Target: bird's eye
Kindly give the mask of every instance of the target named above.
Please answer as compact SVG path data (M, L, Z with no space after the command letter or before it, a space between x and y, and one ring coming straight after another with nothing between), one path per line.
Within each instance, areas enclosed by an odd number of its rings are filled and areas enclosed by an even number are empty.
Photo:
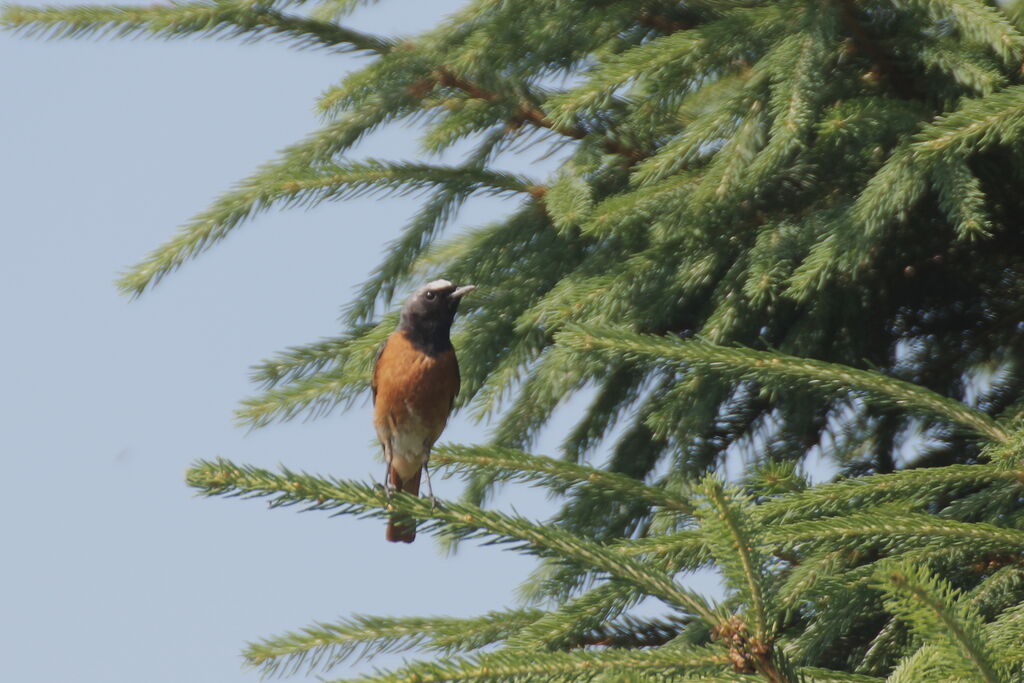
M427 291L425 294L425 298L428 300L434 300L436 296L435 292L431 291Z

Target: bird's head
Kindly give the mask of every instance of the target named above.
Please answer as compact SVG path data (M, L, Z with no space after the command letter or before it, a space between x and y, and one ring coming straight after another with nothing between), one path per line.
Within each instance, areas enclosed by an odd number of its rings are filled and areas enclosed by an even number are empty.
M441 279L426 284L415 291L402 308L400 328L417 340L422 340L434 343L448 343L448 335L461 298L476 288L472 285L458 286L447 280Z

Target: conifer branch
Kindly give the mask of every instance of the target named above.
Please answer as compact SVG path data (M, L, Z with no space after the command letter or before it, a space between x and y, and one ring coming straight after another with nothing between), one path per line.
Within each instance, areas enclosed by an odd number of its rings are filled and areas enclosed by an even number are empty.
M435 448L431 454L431 464L446 466L455 473L465 475L482 471L497 473L496 481L527 481L546 488L561 489L568 486L581 485L589 489L595 489L615 498L627 497L640 500L685 514L692 513L694 507L687 498L658 487L649 486L638 480L624 475L495 446L479 447L446 444Z
M341 18L349 15L362 5L368 5L373 4L379 0L321 0L310 10L310 15L319 20L329 22L336 22Z
M902 658L890 676L886 679L886 683L914 683L931 678L942 677L946 670L940 657L936 657L935 648L926 645L921 647L917 651L910 655Z
M578 140L582 140L590 135L587 131L575 125L564 123L557 123L551 119L536 105L526 100L521 100L516 103L517 110L509 125L516 126L527 123L539 128L548 129L563 136ZM494 103L506 101L506 96L484 88L463 77L456 74L446 67L440 67L433 72L431 77L439 86L452 88L462 91L472 98ZM605 136L601 140L602 146L610 153L619 155L633 163L645 157L642 152L628 147L613 138Z
M949 217L961 239L977 239L991 237L992 222L985 204L985 196L978 179L962 159L938 164L932 170L932 179L940 197L940 203Z
M363 51L380 54L394 47L391 41L346 28L339 25L281 13L253 3L211 0L144 7L130 6L73 6L33 7L10 5L4 7L0 16L0 26L17 30L26 35L54 38L105 37L128 37L143 35L172 39L196 34L224 38L244 37L250 40L268 37L284 37L299 47L327 48L342 51Z
M879 575L888 596L886 601L887 607L899 617L910 622L914 630L947 665L954 664L952 673L964 676L966 680L980 680L989 683L997 683L1005 680L986 645L980 619L947 581L935 577L926 568L907 564L899 564L880 571Z
M1010 21L1005 12L998 8L979 0L910 0L909 4L918 6L930 15L935 22L952 25L969 41L984 45L1003 60L1006 65L1012 67L1020 67L1024 50L1024 37Z
M244 181L181 229L175 237L155 250L143 261L121 278L118 285L124 293L137 296L168 274L226 237L232 230L252 216L275 207L313 207L325 201L343 200L366 195L400 195L418 192L431 187L443 187L492 195L531 191L535 184L523 178L500 172L461 167L441 167L424 164L376 161L352 162L343 165L325 162L305 167L297 166L286 158L282 162L270 165Z
M635 586L619 581L612 580L602 583L578 596L532 595L523 597L538 600L559 600L560 604L506 640L505 645L525 652L567 650L597 645L616 647L649 647L666 643L678 636L691 620L674 618L666 620L642 620L622 615L645 596ZM559 576L552 576L552 581L559 582Z
M993 444L984 449L983 455L998 468L1012 475L1017 472L1024 464L1024 429L1018 428L1012 432L1010 441L1000 444Z
M731 585L750 606L747 616L747 624L753 631L752 636L761 643L770 644L773 634L769 632L769 615L764 592L764 561L757 549L751 535L750 522L742 505L742 496L735 490L727 491L712 474L703 481L700 488L708 503L698 511L702 530L719 566Z
M347 369L343 367L319 373L278 388L271 389L258 396L243 399L235 414L237 425L255 428L262 428L276 421L289 421L303 415L311 419L325 416L340 405L347 404L365 393L369 386L369 376L355 376Z
M687 98L679 115L687 124L673 139L669 140L633 170L630 180L633 186L648 185L662 181L684 170L697 168L721 146L721 142L735 132L744 114L763 98L770 81L770 71L759 62L757 66L739 74L726 77Z
M339 680L331 683L481 683L485 682L502 683L515 680L540 680L569 683L599 680L608 675L621 676L638 673L645 675L699 675L702 681L735 681L735 677L725 676L721 666L729 660L720 650L693 646L685 648L624 650L610 649L600 651L586 650L552 653L534 653L526 659L517 650L505 650L468 657L459 657L437 662L416 662L396 671Z
M778 171L804 146L815 121L814 114L821 96L828 65L833 58L830 48L834 41L831 29L816 25L830 22L816 18L815 25L798 38L780 43L778 49L783 62L771 69L775 71L770 101L772 120L768 142L751 162L741 182L744 188L739 196L750 196L770 178L778 178ZM761 61L769 61L770 56Z
M608 374L596 396L584 415L567 435L560 446L564 460L571 462L581 462L589 452L600 443L602 437L639 397L645 374L631 369L618 369Z
M907 506L922 507L945 497L957 497L964 492L1002 483L1018 484L1024 488L1024 471L1017 469L1006 469L993 465L954 465L940 468L922 468L842 480L817 486L802 492L766 501L756 509L756 518L763 524L787 523L825 516L846 515L865 506L873 507L885 503L904 502Z
M560 177L548 188L543 197L544 205L556 228L565 231L579 225L589 212L592 205L592 190L589 184L583 179L574 175L567 174Z
M963 45L959 41L946 37L936 37L933 41L925 42L921 47L919 58L926 69L939 71L949 75L955 82L981 96L987 96L1006 87L1008 79L988 55Z
M238 416L250 426L326 411L364 397L376 350L394 325L397 312L379 314L416 278L474 282L482 296L464 304L453 337L463 378L459 403L496 422L495 447L441 446L432 462L467 480L466 496L482 501L496 481L515 481L567 496L553 520L543 523L464 504L430 502L352 482L217 463L199 463L188 479L202 494L261 498L277 505L380 518L400 513L446 539L476 538L543 559L519 592L536 607L467 618L352 617L265 639L246 650L248 662L263 673L320 672L361 657L411 649L436 659L362 677L362 681L659 680L881 681L1008 680L1024 672L1024 545L1023 398L1024 240L1019 231L1024 130L1024 0L902 0L892 3L731 0L475 1L428 33L400 42L347 30L336 22L366 0L198 0L149 7L7 9L0 22L11 31L40 36L234 37L374 56L319 99L326 123L225 196L121 282L129 293L139 293L264 209L306 207L359 195L423 195L423 205L348 309L348 328L332 338L286 350L253 370L263 393L245 402ZM344 160L366 135L398 120L420 125L421 152L472 152L457 166ZM571 394L596 389L586 413L562 443L567 463L524 453ZM512 216L440 241L463 202L476 193L522 198ZM531 149L570 153L544 183L490 168L499 153ZM719 605L687 589L688 572L721 567L729 596ZM824 457L841 469L839 481L811 486L802 475L809 459ZM692 482L727 462L741 490L707 480L703 496ZM668 604L666 618L641 618L633 610L652 595ZM583 465L584 456L614 438L601 471Z
M657 183L641 187L631 192L612 195L594 206L581 227L584 234L595 237L605 237L618 233L626 233L632 228L642 228L655 220L680 197L684 197L698 186L700 180L699 176L688 174L677 174Z
M527 651L543 650L548 651L572 649L581 646L589 633L621 615L642 599L643 593L631 584L618 581L607 581L579 595L565 599L556 607L506 640L506 646ZM529 599L550 599L551 596L525 595Z
M685 621L643 621L628 616L616 621L606 621L596 624L588 630L582 631L580 623L574 624L576 631L571 636L555 642L550 633L539 644L549 651L595 647L604 647L633 649L659 647L669 643L679 636L680 631L686 626ZM551 623L543 618L536 623L539 628L543 623L545 632L551 628Z
M711 563L713 558L703 533L698 529L683 529L683 530L631 539L624 539L616 545L617 552L633 556L644 556L650 559L665 558L669 565L679 570L695 570Z
M958 547L970 547L976 552L1004 551L1024 546L1024 531L977 522L973 523L959 522L925 514L906 512L893 509L876 509L871 512L807 522L801 522L768 529L764 541L790 547L798 546L811 547L829 543L840 544L848 548L921 546L931 543L943 543L948 550Z
M463 203L470 197L469 187L447 187L439 189L431 199L420 210L406 227L401 237L390 244L384 261L361 287L359 292L347 307L346 316L352 325L372 321L379 298L386 304L391 303L400 282L407 278L417 258L429 247L435 236L454 216Z
M582 636L572 647L583 648L595 646L628 649L633 649L659 647L667 644L678 637L679 633L686 625L684 621L668 621L660 620L646 621L630 617L626 617L620 620L606 623Z
M542 556L553 554L600 570L618 579L635 585L650 594L710 622L715 620L715 614L702 597L676 584L672 579L633 559L608 552L607 548L556 528L535 525L520 517L511 517L471 505L446 502L435 506L427 499L398 494L389 497L383 490L354 482L321 478L284 469L280 474L249 466L237 466L224 459L212 462L199 461L188 472L186 481L202 495L251 498L270 497L270 507L301 505L304 510L336 510L338 514L366 515L381 518L397 513L430 522L428 528L446 530L464 538L490 536L493 543L508 543Z
M455 216L461 206L471 195L472 186L449 186L440 188L420 210L405 228L402 235L389 245L387 257L376 269L347 308L346 315L351 324L365 323L372 319L378 302L390 304L399 285L410 276L417 259L430 247L435 237ZM507 137L505 131L494 131L482 142L462 166L472 169L484 169L489 160ZM536 198L541 191L535 186L527 189L531 196Z
M387 317L361 334L351 336L341 342L328 342L307 352L302 350L270 364L274 370L268 370L265 365L257 374L261 378L288 377L287 383L267 382L271 388L257 396L245 399L235 413L238 423L254 428L264 427L276 420L290 420L302 415L317 417L325 415L338 405L357 399L369 388L373 362L379 348L396 324L396 314Z
M831 551L803 555L786 577L777 594L779 608L785 612L795 612L802 603L808 602L816 587L842 573L852 563L847 551Z
M911 149L918 160L932 162L946 151L962 156L983 151L995 144L1011 144L1017 139L1024 124L1024 85L1015 85L985 97L965 99L957 109L940 115L927 125L914 138Z
M801 667L799 670L802 679L808 683L883 683L884 679L878 677L838 671L815 667Z
M969 155L982 152L997 144L1012 145L1024 127L1024 86L1013 86L985 97L965 99L957 109L940 115L923 127L920 132L896 148L879 171L874 174L851 207L842 231L833 233L815 246L815 250L794 275L791 290L796 296L806 296L840 265L859 272L870 266L869 244L894 224L904 221L927 190L929 175L938 174L938 187L945 205L958 228L966 237L985 233L988 220L974 184L953 190L941 175L959 167L963 176L962 164ZM944 161L946 167L935 170ZM958 182L970 181L964 176Z
M877 77L886 79L901 98L909 99L914 95L915 91L913 84L899 69L895 67L890 56L868 33L858 15L858 9L854 0L836 0L842 20L848 31L851 35L857 48L871 59L874 64L873 69Z
M500 640L540 617L544 613L539 610L514 610L488 613L480 617L468 618L402 618L356 615L334 623L318 623L303 629L249 644L243 653L246 665L260 669L262 676L293 675L303 670L308 673L329 671L345 661L371 658L377 655L419 648L436 651L446 654L480 648Z
M567 395L582 388L586 381L597 374L597 368L591 363L569 363L559 347L543 348L530 376L520 386L517 395L500 423L493 431L492 442L504 446L526 449L550 416L553 410ZM495 382L484 389L491 391L506 392L508 387ZM483 416L482 410L478 408L478 415ZM517 374L520 368L513 367Z
M524 176L477 167L452 167L404 162L390 162L374 160L366 160L341 164L322 164L281 183L284 191L323 193L326 197L344 199L374 193L382 193L403 195L418 192L431 187L457 188L494 194L521 193L532 194L537 184Z
M609 352L615 356L680 365L723 374L741 380L753 380L767 385L784 387L792 385L833 396L851 392L861 393L866 401L885 407L897 407L934 416L996 442L1006 442L1010 435L992 418L963 404L919 386L880 374L815 360L746 349L728 348L699 341L679 341L651 335L640 335L619 329L568 326L555 337L557 342L580 352Z
M1024 602L1020 602L1001 612L994 621L983 625L987 644L990 652L1000 653L1000 661L1007 666L1019 668L1024 664L1024 649L1019 647L1024 631Z
M368 330L364 328L355 330L353 335L325 339L307 345L288 347L271 358L251 367L250 380L268 389L282 383L299 381L321 371L325 368L337 363L346 356L353 339L363 336Z

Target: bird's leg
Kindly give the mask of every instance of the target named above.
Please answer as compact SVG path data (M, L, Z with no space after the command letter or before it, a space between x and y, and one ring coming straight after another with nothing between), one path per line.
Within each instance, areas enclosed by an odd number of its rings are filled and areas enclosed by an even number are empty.
M427 494L431 502L431 508L433 511L436 507L436 499L433 494L429 468L429 455L424 462L423 469L426 475L427 490Z
M383 484L384 491L389 499L391 498L393 492L393 488L390 481L390 476L392 460L392 456L391 449L388 444L384 444L383 446L385 457L385 465L386 463L385 474Z

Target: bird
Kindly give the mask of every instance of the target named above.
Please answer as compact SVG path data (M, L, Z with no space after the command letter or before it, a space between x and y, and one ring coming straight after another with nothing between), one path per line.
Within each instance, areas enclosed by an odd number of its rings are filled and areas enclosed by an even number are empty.
M398 326L389 336L378 353L372 376L373 424L382 447L387 468L384 486L389 495L393 490L419 496L421 474L427 469L431 448L444 429L460 386L459 367L450 337L450 330L461 299L477 287L473 285L457 286L448 280L440 279L428 283L417 289L403 305ZM387 541L410 543L416 539L415 521L406 516L394 515L389 518L386 536Z

